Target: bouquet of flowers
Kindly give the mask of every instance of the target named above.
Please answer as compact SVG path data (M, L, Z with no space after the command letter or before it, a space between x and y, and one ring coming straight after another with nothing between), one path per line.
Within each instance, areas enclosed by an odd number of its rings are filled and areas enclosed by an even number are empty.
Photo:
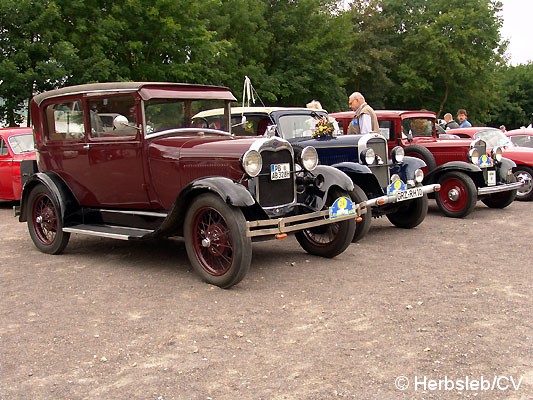
M334 119L330 117L322 116L324 117L317 118L314 130L312 134L312 138L316 138L333 137L335 130Z

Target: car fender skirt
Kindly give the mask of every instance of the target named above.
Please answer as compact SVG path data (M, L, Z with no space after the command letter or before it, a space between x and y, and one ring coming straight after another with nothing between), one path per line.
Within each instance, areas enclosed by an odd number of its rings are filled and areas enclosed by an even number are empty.
M246 187L227 178L223 177L212 177L200 179L192 183L184 192L190 193L197 190L215 192L228 204L238 207L247 207L252 206L256 203L253 197Z
M351 179L347 174L340 170L331 166L318 165L313 172L313 175L322 175L324 178L325 192L327 192L331 186L335 185L347 191L352 191L354 188L354 184Z
M27 222L27 200L33 188L38 185L41 184L47 187L55 198L60 208L61 217L64 221L72 216L79 214L79 206L77 201L65 182L55 173L47 173L39 172L32 175L25 184L23 190L21 198L19 221L22 222Z
M437 167L426 175L424 179L424 184L429 184L437 182L439 178L443 173L451 171L458 171L463 172L469 175L478 174L482 175L482 170L478 166L462 161L451 161Z
M506 182L507 180L508 171L511 170L517 166L515 162L507 158L503 157L501 161L500 162L500 166L498 169L499 173L499 177L501 181Z

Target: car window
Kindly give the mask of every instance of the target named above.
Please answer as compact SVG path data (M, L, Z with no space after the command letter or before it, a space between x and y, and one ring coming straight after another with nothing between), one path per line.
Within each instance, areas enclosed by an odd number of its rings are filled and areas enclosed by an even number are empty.
M533 137L529 135L515 135L510 137L511 141L517 146L526 147L533 147Z
M407 118L402 120L402 124L403 134L411 134L415 137L426 136L433 136L434 128L434 120L427 118Z
M383 121L379 121L379 133L384 136L387 140L391 140L391 138L394 138L394 125L392 121L382 120Z
M140 129L138 125L138 114L135 99L132 95L121 95L119 96L112 96L92 99L87 103L89 110L90 132L90 136L94 138L103 137L122 137L131 138L137 136Z
M220 116L212 119L209 121L205 118L200 118L195 115L203 111L225 107L225 100L186 99L159 99L155 98L145 102L146 129L147 133L154 133L172 129L189 128L206 128L223 130L228 131L227 123L224 123L224 117Z
M15 154L20 154L34 151L35 148L34 143L34 139L32 134L25 134L23 135L16 135L9 137L8 141L10 146L12 150Z
M78 140L84 137L85 134L84 119L83 111L81 105L81 101L77 100L78 101L67 102L48 105L46 108L46 116L48 129L47 136L48 140Z
M244 121L242 115L235 115L231 117L232 129L232 133L237 136L259 136L264 135L266 128L270 125L274 124L268 116L264 116L252 115L246 116Z

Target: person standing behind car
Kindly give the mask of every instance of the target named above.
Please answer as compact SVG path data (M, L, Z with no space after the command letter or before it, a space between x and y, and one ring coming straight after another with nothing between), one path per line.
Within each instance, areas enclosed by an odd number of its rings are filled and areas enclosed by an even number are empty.
M454 120L452 114L450 113L446 113L443 117L446 123L444 126L444 129L447 130L452 129L459 128L459 124Z
M374 110L367 104L363 95L358 92L354 92L349 97L349 106L355 113L354 117L349 125L347 134L365 134L373 132L379 132L379 124Z
M457 113L457 117L459 121L459 127L461 128L472 127L471 123L467 120L467 111L464 109L459 109Z

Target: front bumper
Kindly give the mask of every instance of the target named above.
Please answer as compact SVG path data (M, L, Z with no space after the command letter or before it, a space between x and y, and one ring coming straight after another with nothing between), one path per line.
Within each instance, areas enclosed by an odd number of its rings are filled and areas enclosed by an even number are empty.
M350 219L357 219L366 213L367 208L366 201L358 204L354 204L355 209L355 213L334 218L330 218L330 210L325 210L302 214L293 216L274 219L250 221L246 222L246 237L252 237L274 235L292 232L311 228L323 225L330 224Z
M398 198L396 194L391 195L386 195L371 199L366 202L367 206L372 208L377 207L383 206L383 205L396 203L398 202ZM440 191L440 184L430 184L432 185L427 185L419 187L425 195L426 194L435 192Z
M482 195L486 195L496 193L507 191L516 190L525 185L525 181L520 181L518 182L506 184L501 184L493 186L478 188L477 192L478 196Z

